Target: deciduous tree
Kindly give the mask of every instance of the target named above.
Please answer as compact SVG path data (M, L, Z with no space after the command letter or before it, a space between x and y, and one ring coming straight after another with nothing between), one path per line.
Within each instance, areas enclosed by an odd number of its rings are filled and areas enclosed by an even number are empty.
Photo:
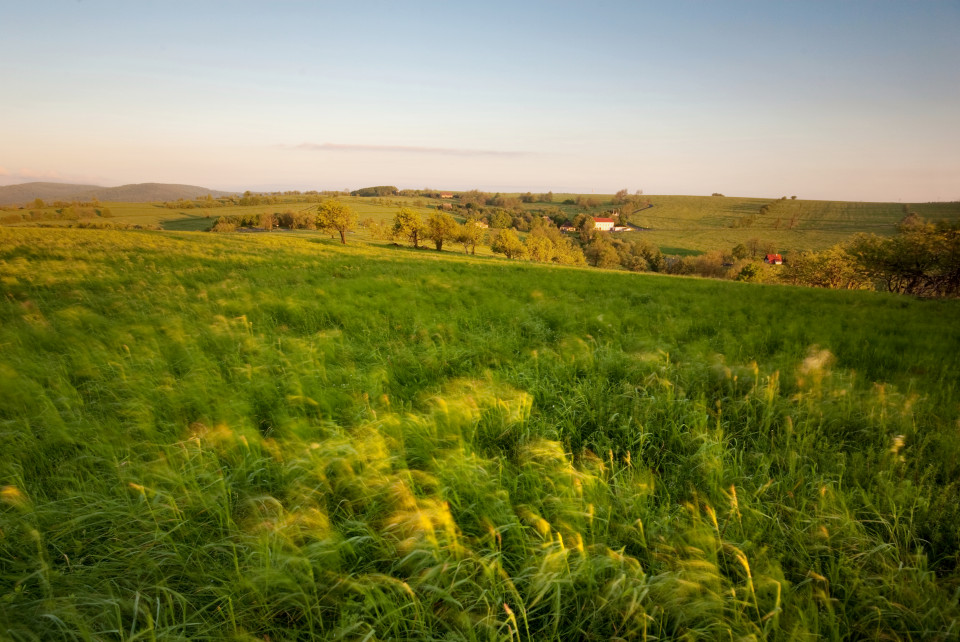
M498 231L491 244L491 249L496 253L504 254L508 258L521 258L524 254L524 246L514 230L510 229L503 229Z
M464 224L457 226L456 241L463 245L465 254L469 251L470 254L475 255L476 246L480 243L482 243L485 236L485 230L474 220L467 220Z
M451 215L442 212L438 212L430 215L427 222L426 229L426 234L434 243L437 251L442 251L443 241L450 240L455 240L457 231L457 224L455 220Z
M511 227L513 222L513 218L506 210L500 209L492 215L490 222L491 226L498 229L505 229Z
M275 224L275 217L273 213L265 212L260 214L259 218L260 226L263 229L267 231L271 231Z
M419 248L419 242L424 234L425 229L420 214L414 210L404 207L399 210L395 216L394 221L394 235L407 239L412 243L415 248Z
M330 200L322 203L318 206L318 210L316 222L318 228L332 230L339 232L341 243L345 244L345 234L355 228L357 223L357 214L353 209L337 200Z

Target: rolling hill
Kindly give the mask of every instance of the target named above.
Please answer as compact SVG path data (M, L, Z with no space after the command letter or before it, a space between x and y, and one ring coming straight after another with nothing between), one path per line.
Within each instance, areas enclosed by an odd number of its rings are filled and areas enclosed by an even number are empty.
M190 199L209 194L215 197L228 195L233 193L199 186L161 183L144 183L123 185L118 187L46 182L33 182L0 187L0 205L27 203L37 198L47 201L56 200L89 200L95 198L103 202L137 202L174 201L180 199Z

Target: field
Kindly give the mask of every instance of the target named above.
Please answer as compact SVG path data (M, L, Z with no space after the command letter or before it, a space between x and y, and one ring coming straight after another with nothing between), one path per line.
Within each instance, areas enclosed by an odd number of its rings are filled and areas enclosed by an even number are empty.
M660 246L700 250L726 250L754 238L772 242L780 252L807 250L821 250L849 239L853 235L860 232L888 235L895 233L895 224L905 216L903 205L894 203L868 203L734 198L730 197L653 197L649 198L653 207L634 214L633 221L652 230L639 234ZM943 209L944 217L960 218L960 205ZM758 212L763 205L769 205L769 211L762 215Z
M649 240L667 254L688 255L714 250L728 251L736 245L757 239L783 253L805 250L819 251L847 240L858 232L893 235L896 225L905 215L905 207L929 220L960 221L960 202L912 204L790 200L732 197L648 196L651 207L632 213L630 221L646 230L621 234L620 238ZM196 231L209 229L219 216L242 215L300 210L312 207L310 203L290 202L270 205L185 209L170 209L159 203L104 203L112 212L111 221L146 226L156 226L175 231ZM361 220L390 221L400 207L412 207L427 216L440 200L428 198L376 198L342 197L343 201L356 210ZM571 218L582 211L599 216L612 208L610 195L589 195L600 203L590 209L562 202L579 196L574 194L555 194L553 203L522 204L528 210L561 211ZM361 229L356 232L359 240L373 240Z
M199 231L209 229L220 216L250 215L316 208L316 204L300 202L290 202L270 205L252 205L248 206L234 205L211 208L171 209L160 203L103 203L102 205L110 210L111 217L106 220L111 222L145 226L159 226L165 229L175 231ZM391 198L389 207L373 203L373 199L365 198L347 197L342 199L356 210L361 220L368 217L377 220L391 219L400 206L412 206L413 199ZM40 210L51 214L57 210L53 207L47 207ZM424 207L414 208L425 214L430 210ZM61 224L70 224L68 220Z
M824 291L558 267L363 244L341 246L318 235L274 234L243 235L0 228L0 586L0 637L7 639L499 639L955 639L960 631L960 333L957 301L925 301L866 292Z

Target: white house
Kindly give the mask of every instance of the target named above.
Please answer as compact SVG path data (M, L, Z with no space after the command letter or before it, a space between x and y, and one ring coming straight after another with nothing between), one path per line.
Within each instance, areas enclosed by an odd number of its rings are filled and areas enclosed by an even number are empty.
M593 217L594 225L594 229L602 231L611 231L614 226L614 220L611 218L601 218Z

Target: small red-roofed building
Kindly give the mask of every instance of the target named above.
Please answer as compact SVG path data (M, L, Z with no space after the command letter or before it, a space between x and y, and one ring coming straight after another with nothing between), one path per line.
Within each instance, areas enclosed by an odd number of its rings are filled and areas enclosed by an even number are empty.
M767 254L764 260L764 262L773 265L783 265L783 259L781 254Z
M593 217L594 225L594 229L602 231L611 231L613 228L615 223L612 218L601 218Z

